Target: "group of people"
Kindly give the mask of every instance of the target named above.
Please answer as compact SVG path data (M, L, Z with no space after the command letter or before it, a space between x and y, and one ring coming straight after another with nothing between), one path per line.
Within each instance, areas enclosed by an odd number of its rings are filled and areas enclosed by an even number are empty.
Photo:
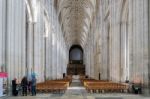
M17 96L19 91L21 90L22 92L22 96L27 96L28 92L30 95L31 93L33 97L34 96L36 95L36 77L34 76L33 75L31 80L28 80L26 76L24 77L22 78L24 79L22 79L20 84L17 83L17 79L15 77L13 81L12 79L12 94L13 96Z

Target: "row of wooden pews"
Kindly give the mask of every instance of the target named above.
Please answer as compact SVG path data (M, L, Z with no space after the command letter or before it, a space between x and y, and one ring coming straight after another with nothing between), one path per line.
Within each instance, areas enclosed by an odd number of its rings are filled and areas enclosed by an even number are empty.
M98 93L113 92L128 92L129 87L128 86L128 85L121 83L117 83L109 81L103 81L105 80L101 81L103 80L88 79L83 78L81 79L80 79L82 83L86 89L89 93Z
M65 93L66 89L67 91L67 86L68 88L72 80L71 78L63 78L65 79L53 80L49 80L45 82L39 83L37 85L37 89L36 87L37 91L37 92L42 93Z

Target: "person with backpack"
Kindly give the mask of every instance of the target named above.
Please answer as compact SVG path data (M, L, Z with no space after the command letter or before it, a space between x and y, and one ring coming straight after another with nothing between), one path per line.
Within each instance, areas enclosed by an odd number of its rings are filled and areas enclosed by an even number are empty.
M35 75L32 75L31 86L31 90L32 96L36 96L36 79Z

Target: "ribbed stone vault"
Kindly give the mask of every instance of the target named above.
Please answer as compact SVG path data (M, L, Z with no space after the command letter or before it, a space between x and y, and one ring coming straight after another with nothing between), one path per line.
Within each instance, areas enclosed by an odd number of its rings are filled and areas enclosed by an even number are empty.
M61 26L62 31L63 31L66 42L68 42L69 47L70 46L74 44L79 44L83 47L86 42L87 38L90 27L90 26L93 16L95 8L95 0L61 0L59 3L58 11L59 19Z

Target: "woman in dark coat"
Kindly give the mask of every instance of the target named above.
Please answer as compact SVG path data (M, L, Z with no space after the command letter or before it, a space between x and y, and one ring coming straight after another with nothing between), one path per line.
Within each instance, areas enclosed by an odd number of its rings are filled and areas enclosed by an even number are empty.
M22 90L22 95L25 96L23 95L27 96L27 90L28 84L27 77L24 77L21 82Z
M13 96L17 96L18 95L18 91L16 90L17 84L16 82L17 80L15 77L13 81L12 79L12 94Z

